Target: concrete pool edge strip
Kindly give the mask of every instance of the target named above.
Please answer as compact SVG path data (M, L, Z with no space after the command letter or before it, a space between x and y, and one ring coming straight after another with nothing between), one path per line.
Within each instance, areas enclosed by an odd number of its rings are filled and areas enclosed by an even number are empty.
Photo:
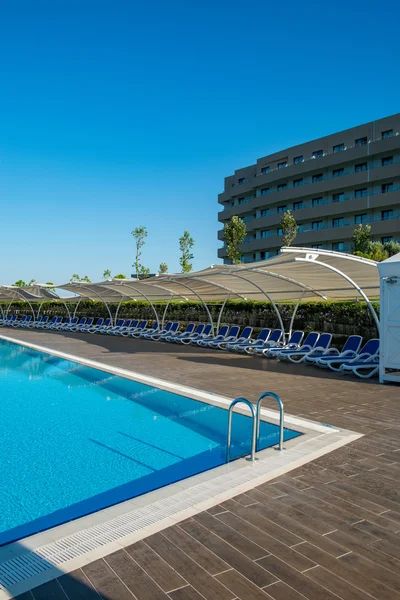
M293 417L297 429L305 434L286 443L287 448L282 454L271 448L260 452L256 464L250 464L243 459L170 485L145 495L62 525L0 549L0 600L14 596L105 556L207 509L269 481L364 436L358 433L334 428ZM98 363L39 346L0 336L2 339L96 368L102 369L134 380L136 373ZM229 399L194 390L202 396L196 399L227 407ZM141 382L159 387L158 382L163 381L141 375ZM278 412L266 410L266 415L276 421ZM181 392L192 397L191 389L180 385ZM166 391L178 392L169 384Z

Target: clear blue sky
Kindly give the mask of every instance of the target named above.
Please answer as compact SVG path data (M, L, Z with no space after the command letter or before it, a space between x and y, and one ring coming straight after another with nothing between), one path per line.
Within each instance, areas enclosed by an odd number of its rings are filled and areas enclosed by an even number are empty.
M137 225L146 225L149 233L142 260L153 272L163 260L173 272L178 270L178 238L187 228L195 239L195 269L217 262L217 194L222 191L224 176L270 152L399 111L400 101L398 25L400 21L399 0L371 1L302 2L290 0L284 2L223 0L147 0L143 2L128 0L3 0L0 15L0 117L1 283L12 283L17 279L62 282L76 272L99 280L105 268L130 275L134 249L130 232Z

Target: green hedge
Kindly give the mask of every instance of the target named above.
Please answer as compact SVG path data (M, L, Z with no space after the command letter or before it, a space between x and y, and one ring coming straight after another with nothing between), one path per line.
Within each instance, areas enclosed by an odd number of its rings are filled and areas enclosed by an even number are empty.
M294 323L294 328L309 331L314 330L330 332L343 335L358 334L368 338L377 336L375 324L367 305L363 302L305 302L300 305ZM232 300L226 303L222 318L222 322L226 323L253 326L256 330L263 327L278 327L279 323L271 303ZM203 305L198 302L180 302L174 301L168 307L166 318L180 321L184 323L191 322L208 322L208 317ZM130 301L120 305L118 316L122 318L132 318L154 320L154 314L151 308L147 303ZM77 312L77 317L88 316L105 317L109 316L105 306L102 302L88 301L82 301L79 305ZM41 313L49 316L60 315L66 316L65 306L56 302L45 302L42 306ZM284 324L287 330L295 305L292 303L281 303L279 308ZM10 312L20 314L29 314L26 303L13 302ZM209 309L216 323L221 306L220 304L210 304ZM161 304L157 306L158 314L162 317L165 305ZM110 306L113 316L117 308L116 304ZM379 303L374 303L375 309L379 315ZM76 308L71 304L72 311Z

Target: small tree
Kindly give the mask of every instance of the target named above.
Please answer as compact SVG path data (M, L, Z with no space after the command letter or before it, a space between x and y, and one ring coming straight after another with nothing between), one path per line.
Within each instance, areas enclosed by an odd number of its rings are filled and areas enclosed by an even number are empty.
M380 262L387 259L388 255L384 248L383 244L380 242L372 242L371 245L370 249L369 258L378 262Z
M123 274L117 274L119 275L115 275L114 278L115 279L126 279L127 277Z
M81 280L79 275L75 273L76 274L73 274L70 280L70 282L77 282Z
M241 258L240 245L242 244L247 232L246 225L242 219L237 216L232 216L229 222L225 226L224 233L224 237L226 244L227 255L232 264L239 264Z
M112 274L111 275L111 270L107 269L105 271L104 269L103 275L103 279L105 280L110 279Z
M182 272L182 273L186 273L192 271L192 265L190 261L192 260L194 256L191 252L195 242L188 231L184 231L183 236L179 240L179 245L181 253L181 256L179 260Z
M79 280L83 282L91 283L91 279L87 276L89 275L86 275Z
M371 251L372 240L371 239L371 226L367 224L365 226L359 223L359 226L354 230L353 234L352 243L353 253L369 254Z
M159 273L161 274L168 273L168 266L165 262L161 262L159 268Z
M388 257L394 256L396 254L400 253L400 243L396 242L394 239L382 245L385 251L388 255Z
M145 265L140 265L139 275L138 279L141 280L146 279L149 277L150 273L150 269L145 267L143 266Z
M148 233L146 227L140 226L134 229L131 233L135 240L136 249L134 265L131 265L135 268L136 278L140 280L141 263L140 265L141 249L145 243Z
M280 222L280 226L282 230L283 238L283 246L291 246L295 239L297 235L298 226L295 218L292 214L290 210L287 210L282 217Z
M13 286L20 287L24 287L28 284L26 282L21 279L17 281L13 284Z
M28 284L28 286L32 285L37 282L36 281L35 279L31 279Z

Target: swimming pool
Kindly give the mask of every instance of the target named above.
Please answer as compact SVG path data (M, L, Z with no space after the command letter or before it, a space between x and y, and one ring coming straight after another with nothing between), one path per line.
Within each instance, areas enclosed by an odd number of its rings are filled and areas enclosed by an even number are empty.
M228 414L225 409L165 391L12 343L0 340L0 438L1 442L0 465L1 488L0 499L0 545L88 514L215 467L225 463L226 439ZM250 449L251 421L246 415L233 414L232 457L240 456ZM279 430L277 426L261 422L260 448L272 446L278 442ZM285 429L285 440L299 436L299 432Z

